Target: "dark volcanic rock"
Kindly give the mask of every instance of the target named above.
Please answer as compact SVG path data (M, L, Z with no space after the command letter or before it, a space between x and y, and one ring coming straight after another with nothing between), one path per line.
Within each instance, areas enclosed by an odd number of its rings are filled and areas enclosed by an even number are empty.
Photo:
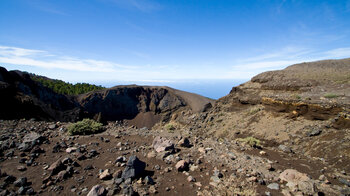
M128 179L129 178L134 179L140 176L144 172L146 165L145 163L141 161L134 155L130 157L127 163L126 167L123 172L122 174L122 178L124 179Z

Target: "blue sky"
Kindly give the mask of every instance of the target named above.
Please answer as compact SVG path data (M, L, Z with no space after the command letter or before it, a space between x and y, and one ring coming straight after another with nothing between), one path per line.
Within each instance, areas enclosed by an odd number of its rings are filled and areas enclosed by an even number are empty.
M325 59L333 59L350 57L350 0L175 0L74 0L1 0L0 5L0 65L10 69L20 69L71 82L87 82L98 83L119 81L121 83L148 83L166 85L179 81L204 80L248 80L253 76L263 71L279 69L295 63Z

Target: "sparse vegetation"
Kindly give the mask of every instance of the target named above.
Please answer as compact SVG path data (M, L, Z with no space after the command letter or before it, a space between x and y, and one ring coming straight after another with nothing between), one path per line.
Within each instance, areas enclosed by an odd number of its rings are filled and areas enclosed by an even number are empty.
M295 99L300 100L301 100L302 97L300 95L296 94L294 95Z
M328 99L333 98L339 97L338 96L338 95L333 93L328 93L323 96L326 98L330 98Z
M264 109L261 107L254 107L250 109L247 113L248 116L253 115L257 113L262 110Z
M250 137L236 139L239 141L247 144L252 147L257 148L261 148L261 141L255 138L250 136Z
M68 134L71 135L86 135L98 133L102 131L103 131L103 127L102 123L99 123L91 119L84 119L81 121L79 121L75 123L73 123L68 126Z
M65 82L61 80L57 80L51 79L45 77L39 76L33 74L31 77L33 80L38 82L42 84L42 85L51 89L55 92L60 94L71 95L76 95L86 93L92 91L104 89L104 87L100 86L98 86L86 83L78 83L73 85L73 84Z
M169 123L166 125L165 126L166 130L171 133L174 132L175 128L175 126L173 124Z

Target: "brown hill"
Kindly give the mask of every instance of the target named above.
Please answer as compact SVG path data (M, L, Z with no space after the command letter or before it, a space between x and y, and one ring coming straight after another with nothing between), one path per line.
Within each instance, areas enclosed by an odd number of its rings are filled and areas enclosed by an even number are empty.
M71 96L59 94L35 81L30 78L29 74L18 71L8 71L4 68L0 68L0 107L2 108L0 112L0 119L6 119L35 118L39 120L73 121L88 117L101 121L128 120L130 124L140 127L151 127L156 123L160 121L167 121L174 112L180 110L190 110L194 112L201 112L211 107L213 100L195 94L177 90L167 87L129 85L130 86L118 86L111 88L87 93L75 96Z

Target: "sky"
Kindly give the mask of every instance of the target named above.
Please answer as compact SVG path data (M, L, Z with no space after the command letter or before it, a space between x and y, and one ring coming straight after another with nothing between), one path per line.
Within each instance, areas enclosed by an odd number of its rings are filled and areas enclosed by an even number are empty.
M199 93L214 98L224 96L235 85L248 80L255 75L268 70L282 69L289 65L316 60L346 58L350 57L350 0L180 0L59 0L0 0L0 65L10 70L17 69L30 72L73 83L86 82L108 86L123 84L134 84L165 85ZM207 94L204 86L212 86L207 90ZM219 88L220 83L225 89Z

